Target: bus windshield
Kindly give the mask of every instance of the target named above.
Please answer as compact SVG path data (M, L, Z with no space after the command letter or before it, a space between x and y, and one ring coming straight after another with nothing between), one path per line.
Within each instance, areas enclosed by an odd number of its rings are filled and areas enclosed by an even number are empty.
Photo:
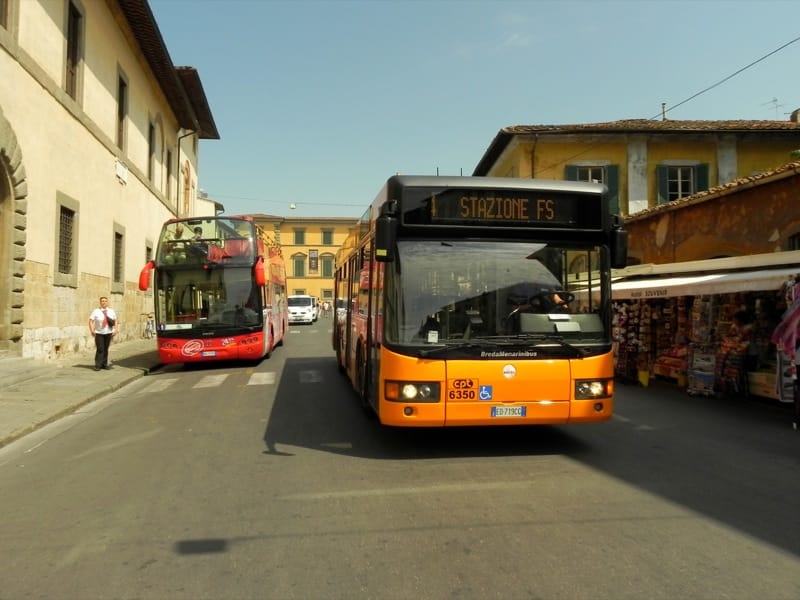
M387 264L384 280L384 341L391 344L431 344L462 343L467 339L494 339L556 335L574 344L609 344L608 326L602 316L608 305L608 281L603 281L594 269L606 259L605 250L597 246L582 247L540 243L457 240L398 241L396 261Z
M218 333L227 328L234 328L238 331L250 327L257 329L262 327L262 315L261 296L248 267L230 267L226 268L162 269L157 272L157 283L158 297L156 302L160 330L179 336L183 332L191 336L196 336L207 330Z

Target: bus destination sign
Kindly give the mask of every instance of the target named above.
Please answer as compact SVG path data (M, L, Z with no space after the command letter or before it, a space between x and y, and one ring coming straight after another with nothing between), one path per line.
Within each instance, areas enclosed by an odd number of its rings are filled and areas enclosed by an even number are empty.
M447 189L434 191L430 190L410 206L406 203L405 223L422 225L525 226L584 228L596 229L602 227L601 210L602 205L600 196L553 192L545 193L511 190L481 190Z

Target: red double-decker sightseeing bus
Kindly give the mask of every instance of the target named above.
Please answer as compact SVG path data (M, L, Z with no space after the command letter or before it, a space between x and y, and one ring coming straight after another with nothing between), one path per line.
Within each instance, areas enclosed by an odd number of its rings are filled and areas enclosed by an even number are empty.
M284 342L288 326L288 309L286 297L286 273L280 246L252 221L252 217L211 217L176 219L168 220L162 227L155 259L147 263L140 274L139 288L144 291L153 286L156 333L160 360L165 363L180 363L225 360L257 360L269 356L274 348Z

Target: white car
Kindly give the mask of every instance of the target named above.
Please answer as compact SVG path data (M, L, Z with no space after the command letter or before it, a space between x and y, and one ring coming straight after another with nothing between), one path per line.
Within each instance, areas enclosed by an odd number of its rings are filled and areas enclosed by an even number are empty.
M308 295L289 295L288 299L289 323L306 323L311 324L317 320L317 311L316 304L313 297Z

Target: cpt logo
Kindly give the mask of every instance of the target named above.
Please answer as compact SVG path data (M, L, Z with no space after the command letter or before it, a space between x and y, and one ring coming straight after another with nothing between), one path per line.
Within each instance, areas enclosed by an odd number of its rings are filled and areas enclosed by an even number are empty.
M450 400L462 400L466 401L471 400L475 400L477 396L478 380L466 378L464 379L454 379L449 381L447 393L447 398Z
M454 379L452 386L455 389L473 389L477 386L477 382L472 379Z

